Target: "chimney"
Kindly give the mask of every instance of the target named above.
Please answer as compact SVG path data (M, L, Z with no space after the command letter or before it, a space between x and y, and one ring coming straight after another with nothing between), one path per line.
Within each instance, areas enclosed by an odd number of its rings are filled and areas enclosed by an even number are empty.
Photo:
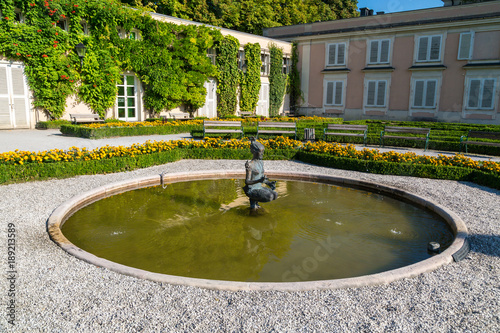
M370 12L369 8L365 7L364 8L360 8L360 17L370 16L369 15L369 10Z
M375 13L378 15L384 15L385 13L385 11L380 11Z

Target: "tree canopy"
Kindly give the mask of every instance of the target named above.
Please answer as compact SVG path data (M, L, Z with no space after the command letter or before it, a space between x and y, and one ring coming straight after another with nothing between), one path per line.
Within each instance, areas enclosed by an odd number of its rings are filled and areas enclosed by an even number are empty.
M149 0L121 0L126 4L139 7L146 7L158 13L195 21L207 24L255 34L262 34L263 28L332 20L357 16L357 0L236 0Z

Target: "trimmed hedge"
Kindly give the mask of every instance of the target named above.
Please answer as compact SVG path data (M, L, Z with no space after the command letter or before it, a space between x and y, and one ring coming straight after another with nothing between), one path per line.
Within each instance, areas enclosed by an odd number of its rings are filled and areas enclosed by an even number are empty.
M449 166L440 166L406 163L401 163L381 161L373 161L339 157L323 154L299 151L296 155L296 159L305 162L321 166L356 171L378 174L407 176L436 179L443 179L461 181L469 181L496 189L500 189L500 175L466 168Z
M51 121L40 121L36 123L35 128L38 129L61 129L59 128L63 125L70 125L71 123L70 121L66 120L55 120Z
M98 139L110 137L129 136L154 135L162 135L184 133L190 132L195 128L199 128L199 125L189 125L167 126L155 126L133 127L105 127L92 129L76 125L62 125L60 130L63 134L73 136L94 139Z

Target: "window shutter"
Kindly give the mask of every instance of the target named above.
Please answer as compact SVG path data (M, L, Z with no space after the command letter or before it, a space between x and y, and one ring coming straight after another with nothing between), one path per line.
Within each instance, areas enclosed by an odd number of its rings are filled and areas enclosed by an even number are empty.
M435 80L434 80L428 80L427 83L426 95L425 106L428 107L434 107L435 105L436 82Z
M427 57L428 41L429 38L427 37L421 37L419 40L419 44L418 51L417 60L421 61L425 61Z
M328 82L327 85L327 93L326 104L329 105L333 105L333 94L335 82Z
M386 81L380 81L378 82L377 101L377 106L384 106L385 104L386 83Z
M368 84L367 101L367 105L371 106L375 105L375 95L376 85L376 81L369 81Z
M329 45L329 54L328 63L329 65L333 65L336 64L336 44L333 44Z
M342 81L338 81L337 83L336 81L335 94L335 105L342 105L342 97L343 87L343 83Z
M484 80L484 85L483 89L482 96L481 108L492 108L493 100L493 94L494 90L495 80L491 79L488 79Z
M343 44L338 44L338 49L337 64L339 65L341 65L345 64L345 44L341 43Z
M441 36L433 36L431 40L430 56L429 60L440 60L440 52L441 40Z
M414 101L414 106L418 107L422 107L423 105L423 101L424 85L424 81L422 80L417 80L419 81L415 81Z
M477 79L475 79L470 81L469 91L468 106L468 107L473 108L477 108L479 103L478 103L481 81Z
M383 40L381 43L380 61L381 63L385 63L389 62L389 51L390 41L388 40Z
M377 63L378 61L378 51L379 41L371 41L370 46L370 63Z
M472 44L472 33L462 33L460 36L460 43L459 50L458 59L470 59L471 48Z

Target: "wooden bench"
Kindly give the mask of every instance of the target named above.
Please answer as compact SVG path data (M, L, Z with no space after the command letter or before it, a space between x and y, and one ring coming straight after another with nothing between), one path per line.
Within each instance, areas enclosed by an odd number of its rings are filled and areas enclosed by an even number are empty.
M94 123L98 122L99 123L104 122L104 120L100 119L99 115L95 114L70 114L70 117L73 124L84 123Z
M430 134L430 128L421 128L405 127L385 126L384 130L380 134L380 146L383 147L385 138L396 139L414 140L421 141L425 141L425 146L424 151L426 151L428 147L429 138ZM408 136L402 134L409 134L424 135L424 137L420 136ZM399 133L399 135L385 135L388 133Z
M246 111L248 112L242 111L244 112L240 112L240 116L244 118L249 117L255 117L255 116L254 112L252 112Z
M167 115L163 115L159 117L161 118L163 123L165 123L168 119L177 120L191 120L195 118L190 117L190 114L188 113L179 112L177 113L168 113Z
M467 135L461 136L460 141L460 154L462 151L463 146L465 146L465 153L468 153L468 149L467 145L469 144L480 145L484 145L500 147L500 143L498 142L473 141L470 141L470 139L483 139L500 140L500 132L496 132L480 131L469 130Z
M258 138L259 134L269 134L276 135L289 134L293 134L296 141L297 137L297 128L295 122L258 122L257 133L256 137Z
M203 120L203 134L204 138L207 133L220 134L226 134L239 133L242 139L244 133L242 123L241 121L211 121Z
M346 125L338 124L327 124L327 128L324 128L323 140L326 141L327 135L338 136L363 137L364 146L366 146L368 127L367 125L354 125L344 124ZM352 133L356 131L358 133Z

